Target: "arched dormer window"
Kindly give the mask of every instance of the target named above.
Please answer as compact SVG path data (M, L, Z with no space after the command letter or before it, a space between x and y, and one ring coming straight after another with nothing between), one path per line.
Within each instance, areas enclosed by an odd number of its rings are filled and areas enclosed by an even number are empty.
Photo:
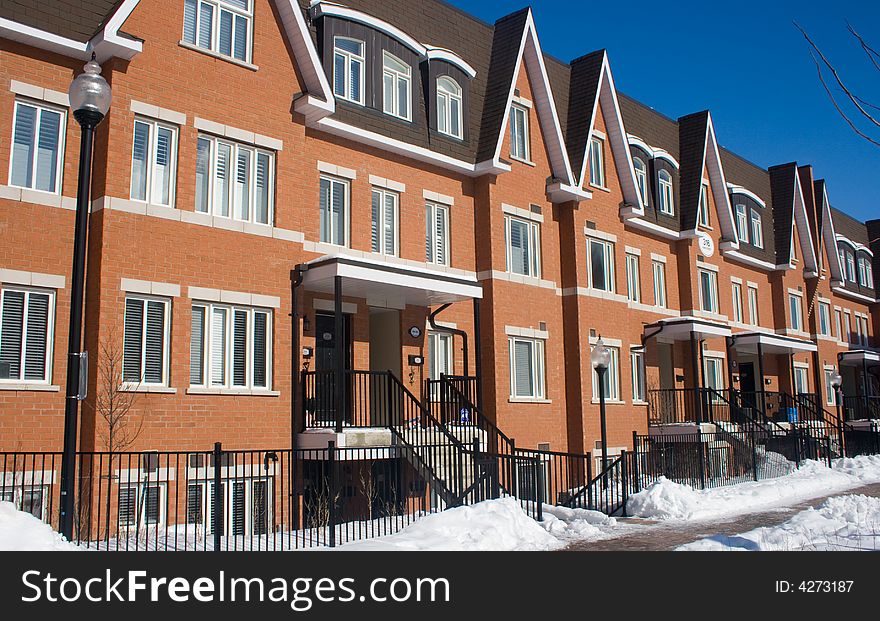
M643 205L647 205L648 201L647 188L647 168L645 163L641 158L635 157L633 161L634 168L638 190L642 200Z
M364 101L363 76L364 72L364 42L344 37L334 37L334 94L339 98L363 105Z
M437 79L437 128L439 132L459 139L463 139L463 121L462 114L463 108L462 89L456 81L447 76L442 76Z
M412 85L411 70L410 66L386 51L383 56L383 111L387 114L406 120L411 120L410 107Z
M658 174L659 194L659 209L660 213L670 216L674 216L675 212L674 205L674 195L672 175L666 169L661 169Z

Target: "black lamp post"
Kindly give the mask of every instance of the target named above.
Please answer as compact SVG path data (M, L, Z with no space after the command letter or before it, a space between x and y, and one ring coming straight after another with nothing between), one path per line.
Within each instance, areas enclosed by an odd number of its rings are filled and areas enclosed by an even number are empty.
M591 353L591 361L592 365L597 372L600 407L601 440L602 446L602 472L607 468L607 441L606 418L606 400L604 378L611 360L611 353L610 348L606 347L600 336Z
M61 468L60 511L59 531L69 540L73 537L74 497L76 469L77 430L79 402L85 398L85 382L87 378L87 356L82 350L82 324L86 255L94 132L109 110L111 99L111 88L101 74L101 68L93 55L92 60L85 65L84 71L73 80L69 90L70 107L82 130L81 137L73 259L65 410L63 454Z
M842 386L842 376L838 373L835 372L830 381L835 394L836 407L839 430L838 428L840 447L844 457L845 455L845 422L843 416L842 406L843 396L841 388Z

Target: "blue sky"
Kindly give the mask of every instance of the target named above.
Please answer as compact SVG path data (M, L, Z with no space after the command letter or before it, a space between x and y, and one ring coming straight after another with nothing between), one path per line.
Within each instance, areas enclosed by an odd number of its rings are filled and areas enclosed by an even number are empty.
M846 80L862 96L880 107L880 76L847 31L847 19L873 47L880 50L880 3L875 0L792 1L788 0L690 2L590 2L570 0L532 0L532 6L544 51L566 62L598 48L607 48L618 89L673 118L708 108L712 111L719 143L763 167L794 161L813 164L815 176L828 180L829 198L837 207L862 220L880 218L880 201L873 190L880 175L880 149L857 137L839 117L818 80L806 43L791 22L797 20L837 65ZM490 23L526 5L527 0L448 0L454 5Z

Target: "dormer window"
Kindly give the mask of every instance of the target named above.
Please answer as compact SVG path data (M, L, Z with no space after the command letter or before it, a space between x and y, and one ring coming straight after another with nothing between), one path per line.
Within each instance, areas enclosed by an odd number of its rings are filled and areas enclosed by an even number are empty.
M251 0L184 0L183 42L244 62L251 62L251 38L253 15L253 8Z
M658 175L659 191L659 209L660 213L670 216L674 216L675 212L674 205L674 194L672 176L667 170L660 170Z
M462 113L463 107L462 90L458 83L445 75L437 79L437 127L439 132L459 139L463 139L463 122Z
M644 161L639 158L634 158L633 162L637 185L638 189L643 205L647 205L648 201L647 190L647 168Z
M872 265L870 259L861 256L858 261L859 285L865 287L874 288Z
M752 245L762 249L764 246L762 222L760 213L755 209L751 209L750 214Z
M362 105L364 104L363 76L364 72L364 42L344 37L334 37L334 93L336 97Z
M407 121L411 120L410 108L412 79L410 66L385 51L383 58L383 111L388 114Z
M743 204L737 204L735 208L736 212L736 224L738 240L744 243L748 243L748 224L747 207Z
M709 188L707 184L703 183L700 190L700 197L698 209L698 225L705 227L709 227L710 225L709 211L708 192Z

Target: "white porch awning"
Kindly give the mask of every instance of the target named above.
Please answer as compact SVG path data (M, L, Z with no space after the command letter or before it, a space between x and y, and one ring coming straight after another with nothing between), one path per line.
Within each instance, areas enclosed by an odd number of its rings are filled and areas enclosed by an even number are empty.
M401 309L408 305L424 307L482 298L482 288L475 276L471 277L461 272L449 272L374 260L336 255L329 255L309 262L303 277L303 286L305 290L333 295L335 290L335 277L342 277L342 294L347 297L364 298L371 305Z
M854 350L841 353L839 356L839 362L841 366L862 366L866 364L869 367L880 366L880 352L865 350Z
M763 353L770 354L792 354L817 351L817 345L809 340L787 336L761 332L747 332L733 334L733 349L740 353L757 354L759 343Z
M654 338L660 342L672 343L678 341L686 341L691 339L692 335L696 339L730 337L731 333L729 326L718 322L696 317L677 317L663 320L645 326L644 331L645 339Z

